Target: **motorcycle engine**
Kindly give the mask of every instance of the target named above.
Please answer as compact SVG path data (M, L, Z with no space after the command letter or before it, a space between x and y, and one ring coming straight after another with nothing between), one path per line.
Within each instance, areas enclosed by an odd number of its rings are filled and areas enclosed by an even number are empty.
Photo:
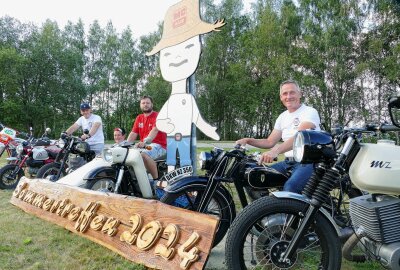
M390 269L400 269L400 199L392 196L384 195L377 195L375 196L368 194L350 200L350 206L349 211L353 225L362 236L361 242L364 243L360 247L366 251L366 254L372 254L380 259L380 260L384 265L388 265Z

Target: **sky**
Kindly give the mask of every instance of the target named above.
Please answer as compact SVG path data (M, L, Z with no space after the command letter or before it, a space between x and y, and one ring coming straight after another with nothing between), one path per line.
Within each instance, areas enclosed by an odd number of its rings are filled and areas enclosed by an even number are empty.
M157 24L162 21L167 10L170 6L180 1L178 0L62 0L0 0L0 17L7 15L16 19L23 23L31 22L40 27L48 18L57 22L60 28L64 27L68 21L76 23L80 17L83 21L86 29L92 24L94 20L98 20L101 27L105 27L107 22L111 20L114 27L120 33L129 26L133 32L133 36L137 38L141 36L157 30ZM253 0L245 0L245 2L250 2Z

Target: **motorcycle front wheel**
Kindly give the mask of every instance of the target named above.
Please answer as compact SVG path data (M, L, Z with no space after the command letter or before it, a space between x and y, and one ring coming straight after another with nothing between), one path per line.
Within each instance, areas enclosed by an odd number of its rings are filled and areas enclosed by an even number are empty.
M301 201L271 197L263 197L244 208L234 221L228 233L225 248L225 259L228 269L232 270L253 269L313 269L336 270L340 269L341 265L341 247L339 238L331 222L321 213L317 213L315 220L312 224L306 231L300 242L299 246L294 255L287 261L282 261L282 257L301 221L307 208L308 204Z
M222 190L217 189L214 193L207 207L205 214L214 215L220 218L219 228L218 226L213 245L214 248L224 237L236 215L235 205L231 196ZM160 200L162 202L171 205L190 210L197 211L200 201L204 194L205 186L194 186L190 187L187 187L176 193L165 193Z
M36 178L42 178L47 179L54 182L63 177L66 175L65 169L63 168L61 168L61 164L57 162L53 162L45 165L40 168L37 173ZM56 179L57 174L61 169L61 172L60 177Z
M97 179L89 181L86 186L86 188L92 190L105 192L114 193L115 189L115 179L109 178L100 178L102 179Z
M9 164L7 165L6 165L0 169L0 188L3 189L15 189L18 184L19 180L24 176L24 171L15 164Z

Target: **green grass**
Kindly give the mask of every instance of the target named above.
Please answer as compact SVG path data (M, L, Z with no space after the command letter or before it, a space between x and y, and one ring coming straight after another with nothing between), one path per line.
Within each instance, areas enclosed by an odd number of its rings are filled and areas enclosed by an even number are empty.
M135 264L125 259L119 255L93 242L72 233L65 229L26 213L9 203L12 193L11 191L0 190L0 206L1 210L0 223L0 269L102 269L145 269L145 267L140 265Z

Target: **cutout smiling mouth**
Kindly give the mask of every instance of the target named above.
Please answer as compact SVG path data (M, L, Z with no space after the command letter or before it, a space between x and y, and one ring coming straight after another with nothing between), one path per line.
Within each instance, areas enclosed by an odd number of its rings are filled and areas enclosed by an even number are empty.
M188 61L189 60L185 59L184 60L178 63L170 63L169 66L176 67L178 67L186 63L188 63Z

